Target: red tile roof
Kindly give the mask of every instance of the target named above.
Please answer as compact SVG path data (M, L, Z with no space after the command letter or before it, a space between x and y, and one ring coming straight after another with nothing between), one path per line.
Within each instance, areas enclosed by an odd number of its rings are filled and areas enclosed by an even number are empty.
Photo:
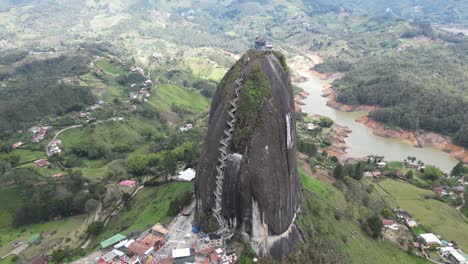
M384 219L383 218L382 223L384 226L389 225L393 225L395 222L392 220L388 219Z
M203 255L207 255L214 252L215 251L215 247L213 246L207 246L209 247L202 248L199 252L199 254Z
M48 160L44 159L40 159L35 161L34 160L34 164L39 167L49 166L50 164L50 162Z
M133 253L137 255L144 255L144 253L152 246L149 246L141 242L137 241L136 241L131 244L130 245L128 249L131 253Z
M143 238L140 242L146 245L153 247L159 243L161 245L165 243L165 239L164 238L150 233L151 234L149 234Z

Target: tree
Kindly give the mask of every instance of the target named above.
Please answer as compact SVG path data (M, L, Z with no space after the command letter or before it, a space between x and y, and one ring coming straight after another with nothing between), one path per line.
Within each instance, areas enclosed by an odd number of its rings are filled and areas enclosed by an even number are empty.
M352 176L354 179L359 180L363 177L364 169L364 165L362 161L360 161L354 165L354 172L353 170Z
M100 221L95 221L89 225L87 229L87 233L92 236L95 237L100 234L103 230L105 226L104 227L104 222Z
M451 175L454 176L458 176L462 175L464 170L464 166L463 162L458 162L460 163L456 163L458 164L454 166L451 172Z
M165 176L166 181L168 180L168 176L170 175L174 175L176 173L177 167L177 162L176 158L172 152L171 151L167 151L163 159L162 166Z
M321 117L319 121L319 125L322 127L331 127L333 124L334 123L332 119L327 117Z
M335 167L333 171L333 175L335 179L340 180L344 179L345 175L345 172L343 167L339 162Z
M411 170L409 170L405 175L406 178L409 179L413 179L414 177L413 171Z
M85 211L89 213L93 211L98 207L99 203L100 202L94 199L88 199L86 202L84 207Z
M371 237L376 239L380 237L383 226L381 219L376 215L368 218L366 222L367 224L365 229L366 231Z
M122 196L122 200L124 203L125 204L126 204L131 201L132 197L131 194L127 193L124 193Z

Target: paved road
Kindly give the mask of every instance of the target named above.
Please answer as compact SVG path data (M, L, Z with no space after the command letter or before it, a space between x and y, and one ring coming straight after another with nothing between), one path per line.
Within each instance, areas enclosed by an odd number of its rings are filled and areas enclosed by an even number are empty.
M168 246L161 249L155 254L155 259L162 259L172 254L172 249L191 247L191 244L195 242L198 238L198 236L192 233L192 224L194 217L194 210L190 216L184 216L180 214L174 219L168 227L168 229L170 236L169 240L167 242ZM188 234L191 237L187 237ZM195 203L195 201L192 202Z
M25 242L23 242L23 243L15 248L5 255L0 258L3 259L11 255L18 255L23 251L29 246L29 244Z

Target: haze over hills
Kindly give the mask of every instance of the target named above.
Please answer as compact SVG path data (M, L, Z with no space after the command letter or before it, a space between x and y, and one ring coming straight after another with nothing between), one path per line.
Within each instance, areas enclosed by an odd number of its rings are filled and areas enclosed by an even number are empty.
M216 257L238 259L239 263L279 263L324 263L424 263L448 261L450 256L419 247L420 234L433 233L457 245L449 252L468 252L468 202L464 188L468 172L468 132L466 110L468 103L467 35L468 11L468 1L410 0L395 1L365 0L180 0L9 0L0 2L0 264L29 263L44 259L52 263L90 263L100 258L144 259L148 262L179 257L216 263ZM320 102L322 91L330 107L346 111L367 110L346 115L354 125L356 118L374 129L391 147L357 157L348 155L348 148L368 149L365 132L359 145L353 145L346 139L352 132L337 121L310 111L309 104ZM275 52L251 50L258 36L267 38ZM411 153L413 144L422 152L431 145L434 165ZM124 236L130 247L119 247L118 255L106 244ZM397 141L396 161L385 158ZM406 210L402 220L394 213L395 207ZM223 249L223 254L212 251L212 244ZM419 226L407 225L413 219Z

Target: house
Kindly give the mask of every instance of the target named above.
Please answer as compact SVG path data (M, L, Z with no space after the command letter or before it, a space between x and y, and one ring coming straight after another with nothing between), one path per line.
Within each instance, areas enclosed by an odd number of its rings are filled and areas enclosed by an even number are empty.
M52 164L46 159L41 159L34 161L34 164L39 167L44 167L49 166Z
M377 178L379 178L383 176L382 172L378 170L373 170L372 173L372 177Z
M406 218L405 220L405 224L410 228L412 228L418 226L418 223L411 218Z
M145 244L139 241L134 241L128 248L128 252L140 256L144 256L150 254L154 249L153 247Z
M468 260L462 255L457 251L454 249L450 251L449 250L447 257L451 262L451 263L458 264L468 264Z
M445 190L444 187L440 186L436 186L438 187L433 187L433 190L439 198L444 196L448 194Z
M427 247L439 246L441 243L438 237L432 233L428 233L424 234L420 234L418 237L418 241L419 241L421 245L423 245Z
M308 123L307 126L307 130L314 130L318 128L318 126L312 123Z
M384 168L388 165L386 163L382 161L382 162L377 163L377 167L380 168Z
M34 234L34 235L30 237L27 241L29 244L38 243L40 241L41 237L41 235L39 234Z
M168 231L164 226L159 223L156 223L151 229L152 233L160 236L165 237L168 235Z
M48 263L48 259L47 257L43 255L40 255L35 257L31 260L31 262L29 263L34 264L46 264Z
M382 223L385 228L388 228L392 230L397 230L399 229L399 225L393 220L389 219L384 219L383 218Z
M126 238L126 237L120 234L117 234L105 240L100 243L102 249L112 246L120 242Z
M217 248L219 248L223 247L223 240L222 236L215 233L209 233L205 239L205 241L208 245L213 246Z
M155 251L156 250L160 249L165 243L165 238L160 236L155 235L155 234L150 233L144 237L140 242L144 244L153 247Z
M64 173L57 173L51 176L54 178L60 178L64 176Z
M263 51L266 50L268 44L268 40L264 38L260 37L256 37L255 42L255 50L259 51Z
M218 264L219 262L219 258L217 254L215 253L211 253L210 256L210 260L212 264Z
M196 172L193 168L189 168L184 171L179 172L177 179L184 181L191 181L195 178Z
M193 128L193 124L187 123L189 124L187 124L184 126L179 128L180 133L181 132L185 132Z
M100 259L102 261L105 263L113 263L117 261L123 256L125 255L124 253L118 250L114 249L101 256Z
M457 186L453 188L453 191L458 194L464 193L464 186Z
M120 186L129 187L134 187L136 186L136 182L132 180L123 180L125 181L121 181L119 184Z
M11 146L13 150L14 150L22 146L23 144L24 146L24 143L20 141L15 143Z
M402 209L394 209L394 212L397 217L404 220L404 219L411 218L411 215L406 211Z
M199 250L198 254L204 256L208 256L214 252L215 251L215 247L213 246L208 246L206 247L205 247L200 250Z
M194 253L192 249L188 248L182 248L178 249L173 249L172 251L172 255L175 264L195 263L196 262Z

